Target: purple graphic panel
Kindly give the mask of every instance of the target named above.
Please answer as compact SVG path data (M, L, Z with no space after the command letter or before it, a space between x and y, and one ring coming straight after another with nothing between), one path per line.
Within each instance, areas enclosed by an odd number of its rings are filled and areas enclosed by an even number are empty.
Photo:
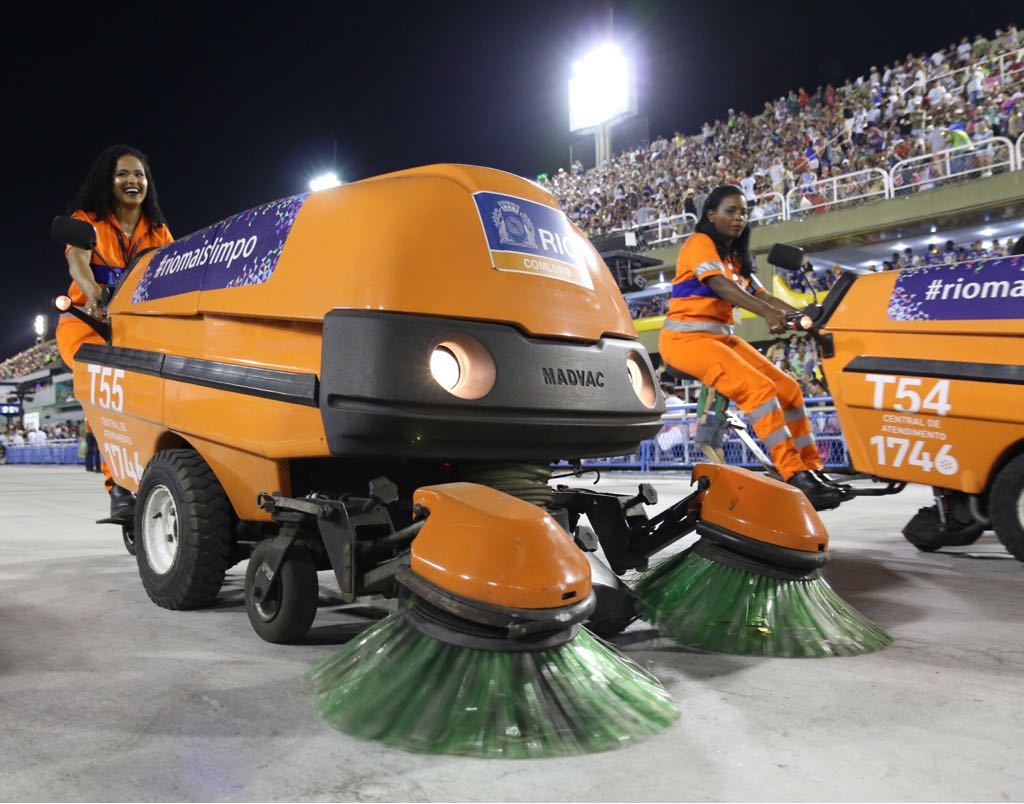
M942 320L1024 319L1024 257L1005 258L973 261L941 266L933 266L901 271L896 281L887 312L890 319L895 321Z
M161 249L148 266L133 295L132 302L138 303L201 290L210 290L261 284L270 278L298 212L309 194L305 193L276 201L245 211L214 225L198 231Z

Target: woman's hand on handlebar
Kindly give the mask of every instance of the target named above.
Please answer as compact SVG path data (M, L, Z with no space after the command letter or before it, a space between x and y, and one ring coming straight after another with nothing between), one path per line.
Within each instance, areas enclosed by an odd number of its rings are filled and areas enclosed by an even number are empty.
M786 315L782 312L774 308L770 308L761 315L767 322L771 333L776 334L782 334L786 329Z
M84 312L94 318L101 320L105 319L105 313L100 295L88 295L86 302L83 307Z

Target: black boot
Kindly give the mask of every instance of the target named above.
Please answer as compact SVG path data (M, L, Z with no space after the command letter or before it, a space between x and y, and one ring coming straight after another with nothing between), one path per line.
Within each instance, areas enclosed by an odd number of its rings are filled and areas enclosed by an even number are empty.
M109 493L111 498L110 519L120 519L129 520L133 517L135 502L135 496L129 491L115 484L110 488Z
M819 511L837 508L843 500L843 495L839 490L821 483L810 470L802 470L789 478L788 483L801 490L811 503L815 510Z
M818 470L810 470L814 477L825 486L835 489L839 492L844 502L854 498L856 495L854 494L851 486L840 482L828 476L824 471Z

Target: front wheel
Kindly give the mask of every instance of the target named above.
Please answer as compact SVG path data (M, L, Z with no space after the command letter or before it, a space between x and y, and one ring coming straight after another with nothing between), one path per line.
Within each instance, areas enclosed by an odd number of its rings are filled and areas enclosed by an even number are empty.
M257 602L254 595L257 585L266 584L266 572L260 572L273 540L265 540L256 546L250 558L245 577L244 594L245 606L252 627L261 638L272 643L284 643L296 641L308 632L315 618L319 596L316 562L307 548L297 543L291 544L261 601Z
M188 609L208 605L216 598L229 565L233 539L233 511L224 491L213 472L200 455L193 449L172 449L157 453L147 467L141 481L136 505L134 526L136 557L143 586L153 602L167 609Z
M994 529L1001 543L1019 561L1024 562L1024 455L1019 455L1000 470L993 484L989 500L989 515Z

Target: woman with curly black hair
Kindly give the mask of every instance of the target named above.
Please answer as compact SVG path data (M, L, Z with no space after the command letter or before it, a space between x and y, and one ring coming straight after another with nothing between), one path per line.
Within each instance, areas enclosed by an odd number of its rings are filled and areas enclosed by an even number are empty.
M847 494L824 475L798 383L733 332L734 307L740 307L766 319L773 334L784 331L786 314L798 311L766 291L757 278L749 251L750 231L745 193L738 186L725 185L715 188L705 202L696 230L680 250L669 309L659 340L660 355L668 365L695 378L736 403L750 417L754 429L768 449L782 478L802 491L817 509L835 508Z
M115 145L104 150L95 160L69 211L72 217L92 224L96 231L96 247L91 251L69 246L65 252L72 281L68 291L72 303L94 317L103 319L104 289L115 286L135 256L144 250L165 245L173 240L157 201L156 190L146 158L141 152L127 145ZM84 322L65 313L60 320L55 334L62 359L73 370L76 351L85 343L102 343L100 336ZM111 497L111 517L125 515L133 506L133 497L128 491L116 485L104 463L102 467Z

